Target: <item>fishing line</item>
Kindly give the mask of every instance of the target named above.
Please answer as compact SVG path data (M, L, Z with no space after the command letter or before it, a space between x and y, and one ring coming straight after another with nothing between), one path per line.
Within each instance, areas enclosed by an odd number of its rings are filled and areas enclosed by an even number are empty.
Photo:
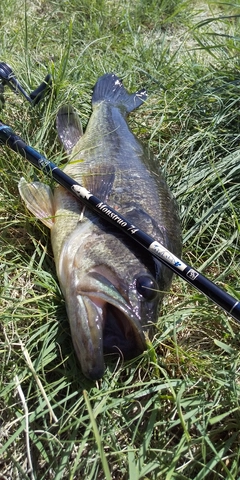
M4 124L0 121L0 142L21 155L37 168L42 171L68 190L79 200L85 205L96 212L103 218L111 223L129 236L152 254L157 259L190 284L197 289L225 311L236 320L240 323L240 302L223 290L192 267L181 260L174 255L162 245L130 222L119 213L91 193L73 179L67 175L55 165L37 151L27 144L13 131L11 127Z

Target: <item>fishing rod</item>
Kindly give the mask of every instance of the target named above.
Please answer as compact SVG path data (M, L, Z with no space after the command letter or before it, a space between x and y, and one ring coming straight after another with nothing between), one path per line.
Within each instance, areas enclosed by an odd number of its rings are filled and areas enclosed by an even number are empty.
M26 159L39 170L41 170L70 192L85 205L96 212L103 218L111 223L129 236L175 273L208 297L236 320L240 323L240 302L223 290L192 267L181 260L174 255L162 245L130 222L107 204L102 201L73 179L67 175L53 163L33 148L25 143L11 128L0 121L0 142L19 154Z
M51 75L49 74L45 77L44 81L34 90L28 95L27 93L17 79L12 69L9 65L4 62L0 62L0 69L1 93L3 93L4 87L6 85L16 94L20 93L24 96L26 100L34 106L38 104L41 99L45 96L47 90L49 90L52 83Z

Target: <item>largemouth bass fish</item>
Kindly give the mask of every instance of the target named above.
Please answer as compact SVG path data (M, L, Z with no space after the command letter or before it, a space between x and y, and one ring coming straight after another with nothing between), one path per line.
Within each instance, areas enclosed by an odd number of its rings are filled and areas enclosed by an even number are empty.
M170 288L172 272L131 239L83 205L61 186L57 186L52 194L50 187L38 182L29 184L22 178L19 185L20 193L28 208L51 229L51 238L58 278L65 300L75 350L85 376L96 381L104 375L104 352L118 352L125 358L131 358L141 353L146 347L145 334L150 332L158 317L159 306L165 292ZM104 74L97 82L93 90L92 103L93 111L84 135L78 116L70 106L61 107L57 117L58 134L67 152L71 155L64 171L91 192L119 212L135 225L150 235L177 256L181 255L181 230L176 204L161 173L151 173L153 159L129 129L126 119L127 114L141 105L146 98L145 89L129 95L118 78L113 74Z

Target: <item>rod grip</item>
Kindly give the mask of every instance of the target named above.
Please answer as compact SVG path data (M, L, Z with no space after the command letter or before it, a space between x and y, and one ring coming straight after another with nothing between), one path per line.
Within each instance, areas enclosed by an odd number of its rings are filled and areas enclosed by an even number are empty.
M51 76L49 73L45 78L43 82L33 91L30 93L30 97L32 101L33 105L34 105L38 104L41 99L45 96L46 92L50 87L52 85L52 81Z

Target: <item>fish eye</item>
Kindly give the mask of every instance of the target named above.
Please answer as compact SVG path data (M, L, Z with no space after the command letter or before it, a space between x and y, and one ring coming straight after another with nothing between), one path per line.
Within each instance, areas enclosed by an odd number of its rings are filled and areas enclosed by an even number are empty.
M156 297L158 292L157 291L158 286L155 280L149 275L143 274L145 275L140 275L136 280L136 288L139 294L144 297L147 301L151 301L152 300Z

